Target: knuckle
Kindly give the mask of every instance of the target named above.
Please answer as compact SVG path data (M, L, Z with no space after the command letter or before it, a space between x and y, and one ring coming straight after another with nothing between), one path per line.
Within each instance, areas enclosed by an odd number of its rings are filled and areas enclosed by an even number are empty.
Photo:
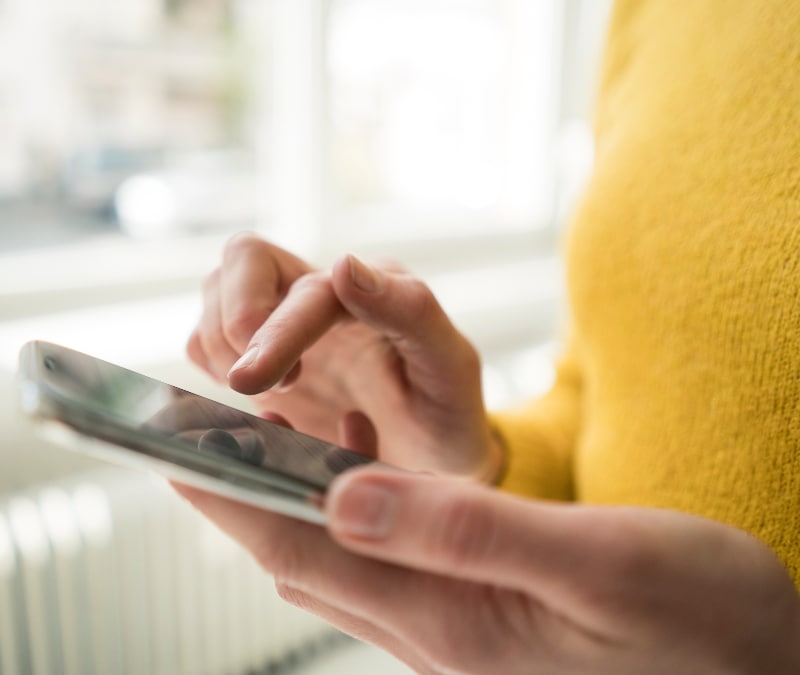
M481 372L481 361L480 354L471 342L464 337L460 342L459 347L454 353L458 370L460 373L477 374Z
M257 235L251 232L241 232L234 235L226 242L223 252L223 261L227 264L234 260L260 252L267 252L270 245L264 240Z
M229 348L227 341L222 333L218 330L210 329L206 327L201 327L198 331L198 339L204 353L212 360L224 358Z
M291 332L294 324L292 317L276 313L269 317L269 320L261 326L258 332L258 341L263 344L269 344L273 350L279 345L283 343L282 336ZM293 345L288 348L291 352L297 345ZM282 354L284 349L280 349Z
M589 535L590 539L586 544L597 553L593 557L591 566L586 568L585 573L592 582L585 584L585 592L591 604L611 610L622 611L630 598L638 595L629 593L631 584L647 585L663 564L664 551L651 533L647 532L635 518L628 518L624 512L617 512L614 518L598 522ZM658 589L653 587L654 593Z
M278 596L284 601L296 607L308 610L311 608L310 596L285 582L275 579L275 589Z
M642 575L653 569L654 564L659 557L658 553L649 536L644 536L639 525L621 517L617 522L607 529L604 535L606 540L604 560L608 572L613 576L620 579L631 578L643 578Z
M250 547L252 554L259 565L283 585L289 585L294 580L299 579L303 568L304 557L298 545L287 538L282 545L276 547L274 538L265 536L260 542L253 543Z
M418 278L406 275L395 292L396 310L406 325L401 329L396 326L389 336L394 341L403 341L412 335L418 336L422 331L436 330L437 326L442 320L446 320L444 313L435 296L427 284ZM416 326L409 335L406 331L410 326Z
M207 297L214 293L219 284L221 272L219 266L205 277L202 283L203 296Z
M291 292L296 294L317 293L323 292L333 294L332 282L329 274L321 271L312 271L300 276L292 283Z
M199 333L199 329L195 329L191 334L185 345L185 352L192 361L198 364L202 364L204 357Z
M398 259L390 256L381 256L374 261L374 265L379 269L385 272L401 274L408 274L409 272L408 268L403 265Z
M418 325L441 334L457 338L451 342L455 350L451 355L458 360L463 360L466 367L479 359L477 353L469 342L455 328L431 288L423 281L417 278L410 277L406 285L408 318L412 319Z
M423 317L427 317L439 309L439 305L432 291L425 282L416 277L408 277L407 284L407 292L413 304L415 311L420 313Z
M456 570L463 567L470 568L480 565L490 557L496 524L491 511L481 506L479 502L467 494L456 494L444 498L433 510L426 546L428 555L435 559L446 561Z
M222 332L227 342L242 350L249 342L256 331L265 319L268 312L263 315L254 311L250 311L247 309L243 309L226 315L223 320L222 325Z

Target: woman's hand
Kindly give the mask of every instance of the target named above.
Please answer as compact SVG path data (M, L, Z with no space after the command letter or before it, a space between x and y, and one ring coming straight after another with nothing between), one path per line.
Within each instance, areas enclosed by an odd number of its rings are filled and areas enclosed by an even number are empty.
M375 446L372 437L377 433L378 454L382 461L409 469L459 475L491 482L501 466L501 452L492 440L482 400L479 357L469 342L457 331L424 283L397 269L369 267L350 255L336 262L330 275L314 270L302 260L252 235L237 235L226 247L222 265L208 278L204 291L204 313L187 346L190 357L217 379L244 393L257 395L259 408L286 417L298 430L355 448Z
M800 674L800 599L785 569L765 546L742 531L702 518L656 509L560 505L522 500L482 487L440 477L414 475L372 467L350 471L337 478L327 502L328 531L188 488L179 488L195 505L250 550L263 567L274 575L281 596L357 637L381 646L422 673L585 673L595 675Z

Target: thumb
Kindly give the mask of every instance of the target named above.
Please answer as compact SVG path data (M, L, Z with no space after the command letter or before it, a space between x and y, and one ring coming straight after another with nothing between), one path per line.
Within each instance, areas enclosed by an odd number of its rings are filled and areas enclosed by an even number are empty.
M587 566L592 564L591 546L581 529L582 516L573 508L515 497L481 486L453 479L397 471L374 466L349 471L336 478L326 498L326 512L329 532L340 544L354 551L395 564L437 574L516 589L558 603L574 599L575 587L586 579Z

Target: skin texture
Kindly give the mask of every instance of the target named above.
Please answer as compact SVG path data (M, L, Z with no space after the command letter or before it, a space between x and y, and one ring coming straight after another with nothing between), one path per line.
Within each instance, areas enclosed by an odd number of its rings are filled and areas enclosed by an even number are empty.
M326 501L327 530L179 485L183 496L243 545L274 578L282 598L319 615L346 632L386 649L422 673L772 673L800 673L800 600L787 572L768 548L743 531L691 515L655 509L556 504L516 498L481 485L496 474L503 460L491 439L481 399L478 356L451 323L423 284L397 269L370 269L350 256L337 262L329 276L315 271L291 255L247 234L233 240L206 286L204 315L188 346L193 359L220 380L250 348L257 348L229 378L234 389L254 394L270 416L411 471L372 467L350 470L335 481Z
M330 274L318 272L290 254L254 236L245 233L232 239L224 253L222 265L209 276L204 289L204 313L188 344L189 357L216 378L243 393L256 395L260 409L285 416L299 430L336 443L342 433L377 435L377 448L384 462L405 468L485 480L494 479L503 459L493 442L481 397L480 360L473 346L457 331L425 284L395 267L369 268L350 255L337 262ZM231 370L237 360L245 354L246 367ZM364 430L366 416L377 431Z

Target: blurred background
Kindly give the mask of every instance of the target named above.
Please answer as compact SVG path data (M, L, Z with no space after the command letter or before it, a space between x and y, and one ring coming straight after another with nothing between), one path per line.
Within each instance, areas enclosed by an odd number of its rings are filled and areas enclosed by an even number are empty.
M484 354L486 398L494 408L546 390L552 377L551 358L562 312L563 284L558 253L561 229L592 165L591 107L597 60L609 9L609 0L30 0L0 0L0 426L0 673L163 673L325 672L339 672L404 672L398 664L351 642L283 604L245 555L195 517L156 480L103 466L47 446L20 420L13 383L19 347L30 338L56 341L227 402L246 403L209 383L186 362L182 348L200 310L199 284L218 262L225 240L240 229L254 230L323 266L344 253L394 257L430 283L445 307Z

